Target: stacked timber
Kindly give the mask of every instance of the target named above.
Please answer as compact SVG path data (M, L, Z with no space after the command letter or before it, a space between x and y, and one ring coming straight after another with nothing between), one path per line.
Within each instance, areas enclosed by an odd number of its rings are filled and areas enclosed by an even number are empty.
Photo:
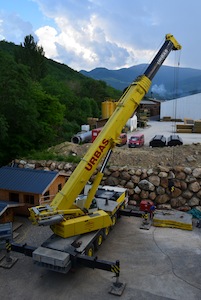
M201 133L201 120L196 120L194 123L193 132L196 133Z
M184 118L184 124L194 124L194 120L189 118Z
M177 124L176 127L176 132L179 133L191 133L193 132L194 124Z
M170 116L164 116L162 120L166 122L169 121L171 121L172 120Z

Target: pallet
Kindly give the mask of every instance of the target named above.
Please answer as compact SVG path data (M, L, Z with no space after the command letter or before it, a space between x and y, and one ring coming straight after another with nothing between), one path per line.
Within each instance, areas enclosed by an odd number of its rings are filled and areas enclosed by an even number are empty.
M192 129L177 129L176 132L179 133L192 133Z
M169 116L164 116L162 120L163 121L167 121L165 122L170 121L171 121L171 117Z

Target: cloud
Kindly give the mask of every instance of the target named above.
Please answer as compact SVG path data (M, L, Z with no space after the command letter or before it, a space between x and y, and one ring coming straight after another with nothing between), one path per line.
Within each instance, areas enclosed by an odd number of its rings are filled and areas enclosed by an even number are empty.
M0 39L15 43L15 44L19 44L19 41L23 41L25 36L30 34L34 35L33 28L30 22L24 21L18 15L14 14L10 14L0 11Z
M64 61L72 67L76 69L86 68L89 69L99 66L108 66L111 68L125 65L126 60L130 58L130 53L125 47L109 39L108 39L106 31L97 23L99 23L95 15L91 15L87 22L84 20L78 20L74 22L65 17L56 17L55 20L58 29L57 31L53 28L48 27L40 28L35 32L39 39L39 43L43 46L47 56ZM71 53L74 53L73 62L72 59Z
M22 42L26 34L33 34L33 27L38 40L39 44L43 46L46 56L53 59L66 64L78 71L81 69L90 70L97 67L105 67L109 69L117 69L131 66L142 63L149 63L162 44L167 33L172 33L183 46L182 57L182 67L201 68L199 61L200 52L199 54L200 43L199 38L200 18L199 14L201 6L201 2L196 0L191 4L189 0L169 0L167 3L160 0L143 0L139 1L127 0L75 0L30 0L35 10L36 18L32 18L32 23L23 21L19 16L15 15L2 14L0 9L0 37L12 42L17 43ZM164 64L174 66L175 62L173 55L169 55ZM21 12L24 9L22 4ZM28 10L28 3L25 9ZM27 13L23 13L27 18Z
M143 38L138 39L138 44L134 42L132 31L137 32L132 27L132 21L129 16L129 9L124 15L120 13L123 8L121 0L118 6L115 1L111 1L103 3L99 1L85 0L75 2L69 1L47 1L36 0L44 14L48 17L54 18L57 29L56 31L52 28L46 26L39 29L35 32L39 39L39 42L43 47L47 56L65 63L78 70L83 69L89 70L98 66L113 69L130 66L135 64L144 62L153 55L153 50L149 49L142 49L143 45ZM145 16L147 13L149 17L136 16L135 18L139 21L139 25L146 20L147 26L154 23L149 13L144 10ZM131 2L131 9L135 6ZM139 45L141 40L142 47ZM137 36L140 36L138 32Z
M165 84L159 84L161 85L154 84L151 89L151 93L162 96L162 97L166 95L167 93L167 91L164 85Z
M56 40L57 32L55 28L48 26L44 26L35 31L35 33L39 39L38 43L40 43L41 41L42 46L47 45L48 45L46 48L45 55L46 57L54 59L58 58L58 53L56 45Z

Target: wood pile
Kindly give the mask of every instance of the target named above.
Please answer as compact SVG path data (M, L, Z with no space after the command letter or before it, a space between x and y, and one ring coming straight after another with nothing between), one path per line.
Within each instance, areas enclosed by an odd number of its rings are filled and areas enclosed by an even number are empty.
M192 119L188 118L184 118L184 124L177 124L176 127L176 132L179 133L201 133L201 120L195 120L195 121Z
M163 121L168 122L166 121L171 121L172 120L170 116L164 116L163 119Z
M194 124L194 120L189 118L184 118L184 124Z
M201 133L201 120L196 120L194 123L193 132L196 133Z
M173 122L182 122L183 120L179 118L173 118L170 116L164 116L161 121L168 122L172 121Z
M192 124L177 124L176 127L176 132L179 133L192 133L193 131L193 129L194 125Z

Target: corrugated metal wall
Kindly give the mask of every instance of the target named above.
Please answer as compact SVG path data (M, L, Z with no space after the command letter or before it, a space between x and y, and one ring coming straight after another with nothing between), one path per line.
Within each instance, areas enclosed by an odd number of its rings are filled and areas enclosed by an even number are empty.
M167 116L172 118L173 119L180 119L184 120L184 118L189 118L195 120L200 120L201 118L201 93L200 93L198 94L197 94L180 98L167 101L161 103L160 118L161 120L162 118Z

